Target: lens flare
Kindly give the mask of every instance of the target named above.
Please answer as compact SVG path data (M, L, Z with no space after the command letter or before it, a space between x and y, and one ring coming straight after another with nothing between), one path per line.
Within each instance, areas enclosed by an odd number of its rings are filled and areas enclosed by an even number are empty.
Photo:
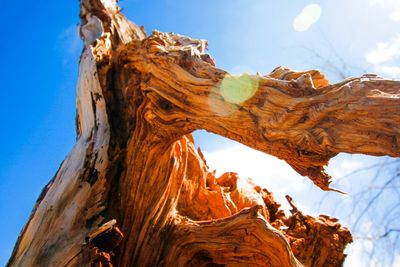
M300 32L308 30L311 25L312 25L318 21L321 15L321 7L317 4L310 4L305 7L296 17L293 22L293 26L296 31L300 31Z
M257 90L258 86L258 79L255 77L247 74L243 74L239 76L226 75L222 81L219 86L219 91L224 100L230 103L235 104L240 104L251 98Z

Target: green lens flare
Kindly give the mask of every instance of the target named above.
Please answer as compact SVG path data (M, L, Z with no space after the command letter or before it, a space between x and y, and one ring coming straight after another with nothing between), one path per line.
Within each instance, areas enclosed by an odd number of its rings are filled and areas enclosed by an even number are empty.
M238 76L226 75L222 81L219 87L220 93L224 100L230 103L236 104L240 104L251 98L255 93L258 87L258 80L256 77L246 74Z

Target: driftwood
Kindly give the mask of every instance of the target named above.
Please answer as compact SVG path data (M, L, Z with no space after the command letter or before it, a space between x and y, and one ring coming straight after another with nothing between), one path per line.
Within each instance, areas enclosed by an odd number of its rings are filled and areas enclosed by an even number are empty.
M81 58L77 94L77 143L39 198L28 222L21 233L9 262L9 266L300 266L340 266L345 259L344 248L352 240L350 232L331 217L322 215L317 218L302 214L288 197L292 210L290 216L286 216L269 191L251 183L237 184L238 174L226 173L219 177L209 170L200 150L196 151L191 131L203 129L229 138L284 160L299 173L308 177L323 190L333 190L329 187L330 177L323 169L330 159L341 152L400 157L400 82L387 80L371 75L350 79L331 86L319 71L296 72L281 67L266 75L248 75L234 76L216 67L212 57L206 53L207 42L175 34L155 31L148 37L143 30L124 18L114 0L81 0L81 19L80 32L85 45Z

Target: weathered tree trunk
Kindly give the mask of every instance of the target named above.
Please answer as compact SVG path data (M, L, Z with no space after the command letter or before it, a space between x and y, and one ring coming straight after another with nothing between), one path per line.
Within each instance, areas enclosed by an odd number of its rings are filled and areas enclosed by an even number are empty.
M372 75L351 79L331 86L318 71L294 72L280 67L267 76L253 75L232 76L215 66L212 58L205 53L206 41L155 31L147 38L144 31L124 18L114 0L81 0L81 21L80 32L85 45L81 58L77 95L77 143L60 167L59 171L44 190L18 240L8 266L289 266L340 266L345 258L343 250L351 240L350 232L333 218L322 215L316 218L302 214L292 203L292 213L288 218L273 199L271 192L250 183L238 185L236 173L226 173L219 177L209 170L200 150L196 151L190 132L203 129L232 139L286 161L299 173L308 177L324 190L329 190L329 178L323 168L333 156L341 152L400 157L400 82L385 80Z

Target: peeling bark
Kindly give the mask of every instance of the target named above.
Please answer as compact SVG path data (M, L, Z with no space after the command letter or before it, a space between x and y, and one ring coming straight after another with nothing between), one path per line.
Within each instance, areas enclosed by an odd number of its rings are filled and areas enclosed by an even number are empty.
M345 259L344 250L352 235L333 218L324 215L314 218L299 211L288 197L293 208L291 216L286 216L270 192L250 182L237 183L238 174L226 173L219 177L209 170L200 150L196 151L191 131L202 129L224 136L284 160L298 172L308 177L323 190L334 190L329 187L330 177L323 169L330 159L340 152L400 157L400 83L369 75L350 79L331 86L319 71L295 72L281 67L266 75L249 75L233 76L215 66L214 60L206 52L207 42L175 34L155 31L147 38L143 30L124 18L114 0L81 0L81 21L80 32L85 45L81 58L77 94L77 142L51 182L46 186L16 244L8 266L300 266L340 266Z

